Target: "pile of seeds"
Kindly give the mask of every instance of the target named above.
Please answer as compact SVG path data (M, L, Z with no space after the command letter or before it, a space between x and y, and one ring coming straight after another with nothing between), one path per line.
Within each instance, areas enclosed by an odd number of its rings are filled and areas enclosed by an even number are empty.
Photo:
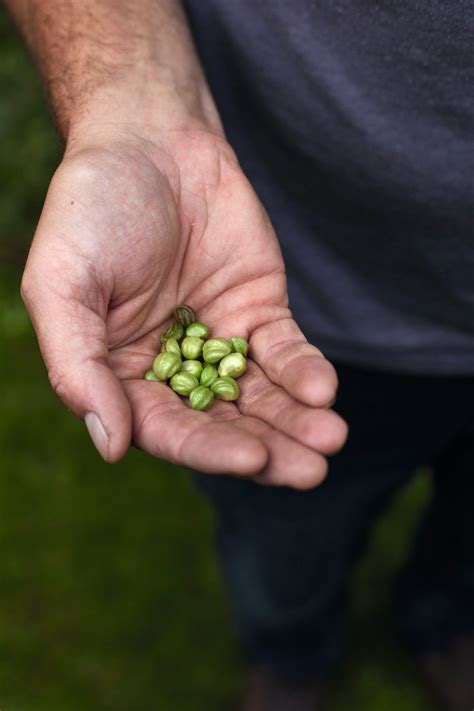
M239 396L239 386L236 379L245 373L247 367L246 358L249 346L245 337L236 336L229 339L219 338L209 338L209 328L206 324L196 321L196 314L189 305L177 306L174 312L176 320L161 334L162 350L155 358L152 367L145 375L146 380L167 382L174 391L180 395L189 398L189 405L196 410L207 410L213 403L215 398L227 401L235 401Z

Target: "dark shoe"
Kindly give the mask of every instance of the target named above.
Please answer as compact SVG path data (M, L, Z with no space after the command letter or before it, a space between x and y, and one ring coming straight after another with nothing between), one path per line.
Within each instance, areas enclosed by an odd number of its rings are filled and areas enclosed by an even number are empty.
M248 683L241 711L322 711L321 692L321 684L313 679L301 678L288 678L273 674L269 671L262 668L255 668L249 674Z
M472 711L474 707L474 636L452 641L446 648L438 652L427 655L419 659L420 667L422 672L437 700L445 711Z

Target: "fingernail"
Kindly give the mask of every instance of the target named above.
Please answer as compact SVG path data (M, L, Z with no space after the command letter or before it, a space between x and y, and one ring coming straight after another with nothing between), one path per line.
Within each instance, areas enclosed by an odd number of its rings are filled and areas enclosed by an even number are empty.
M104 427L100 419L96 413L90 412L85 417L85 423L91 438L96 448L106 462L108 460L108 454L109 440Z

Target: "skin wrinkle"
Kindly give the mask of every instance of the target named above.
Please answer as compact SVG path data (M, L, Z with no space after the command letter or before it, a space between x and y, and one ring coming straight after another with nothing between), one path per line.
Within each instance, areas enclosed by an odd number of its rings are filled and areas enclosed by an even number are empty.
M177 284L178 288L180 284L184 283L183 276L183 272L185 268L186 262L186 257L188 253L190 247L190 243L192 238L192 232L191 225L189 222L189 228L186 233L185 242L185 246L180 267L178 274ZM187 300L187 299L176 298L176 302L180 303ZM206 220L206 227L207 225L207 209L205 210Z
M209 216L215 206L216 198L222 185L223 176L222 163L225 162L231 171L235 169L235 164L229 159L228 150L224 151L222 147L222 142L220 138L216 143L218 152L218 156L213 158L213 166L217 166L217 172L209 168L204 174L199 172L199 190L194 192L195 188L182 188L182 196L193 195L193 197L198 197L204 208L203 213L200 217L200 226L198 231L196 228L196 214L189 214L187 207L188 202L183 198L179 205L182 209L182 214L186 217L193 228L189 235L189 239L192 240L194 246L202 250L202 243L209 227ZM183 270L186 266L186 262L183 259ZM213 175L212 181L206 178ZM205 194L201 195L203 185Z
M251 316L247 315L245 306L233 310L232 327L225 326L223 330L227 331L229 336L238 335L244 336L250 341L255 328L255 323L259 327L261 323L266 323L270 320L275 319L281 312L284 308L271 303L270 300L263 299L257 300L249 299L247 302L251 311ZM227 314L225 314L219 318L225 318Z
M68 287L63 283L59 287L59 283L54 282L48 285L48 290L57 297L58 302L60 301L65 312L67 312L75 319L71 324L71 330L73 334L73 323L77 323L91 333L91 324L100 318L101 332L105 333L106 327L104 320L107 310L108 296L104 291L104 286L98 281L94 284L94 268L92 265L91 270L92 281L86 284L79 282L70 286L70 294L67 290Z
M265 348L261 356L262 360L267 360L269 353L280 349L282 344L283 345L292 343L291 339L284 339L281 341L274 342ZM268 329L268 322L265 322L255 327L250 336L250 340L249 342L250 348L255 348L257 339L261 338L262 330ZM282 316L282 317L271 322L276 325L280 322L285 322L290 320L291 316ZM298 343L306 344L307 342L303 334L299 338Z
M69 383L64 381L70 376L66 372L65 368L59 369L54 366L47 367L48 378L55 393L62 400L68 392L68 387ZM81 372L85 371L88 364L101 365L108 368L107 356L107 352L100 354L99 353L88 356L82 361L82 367ZM87 414L87 408L84 408L82 415ZM87 388L84 389L87 393Z
M181 403L175 402L170 399L172 394L177 398L179 397L164 384L156 382L152 384L157 387L166 388L166 397L162 400L157 399L153 406L145 411L140 419L134 424L134 434L140 434L143 430L148 429L147 425L158 417L159 418L161 411L165 411L166 419L169 423L175 416L176 407L181 405Z
M137 372L146 372L153 362L154 354L159 348L158 343L156 350L144 352L137 350L117 352L113 350L109 351L109 362L120 379L124 381L128 381L137 380ZM137 367L140 363L140 368ZM114 357L118 355L118 358Z
M286 339L272 343L266 348L262 357L262 360L271 360L273 352L277 352L281 357L287 349L291 350L292 356L292 360L309 357L316 355L326 360L321 352L316 347L311 344L301 335L301 340L296 341L291 339ZM299 353L295 351L298 346L305 349L309 348L314 350L314 354Z
M250 310L254 318L255 314L255 307L260 307L266 304L265 300L260 299L258 302L247 301L246 304L239 309L233 309L233 322L237 321L237 318L240 311L244 313ZM148 337L155 329L142 334L138 327L135 332L128 337L126 341L119 342L110 346L113 351L119 347L127 345L137 338ZM214 295L212 299L202 304L201 310L205 310L211 302L221 297L225 293L232 294L232 288L228 290L224 289L221 294ZM274 273L279 273L279 270L275 270L275 272L271 272L253 280L258 282L262 278L270 276ZM193 303L195 303L195 299L192 293L188 299ZM179 301L183 300L188 301L187 295L184 299L179 299ZM269 300L267 305L271 306L271 301ZM152 312L152 305L148 311ZM143 295L144 300L147 295ZM157 333L157 338L159 341L159 337ZM238 286L234 288L242 288ZM248 283L251 284L252 280Z
M247 380L244 386L241 387L241 398L239 398L239 407L250 412L252 404L258 399L265 396L266 393L274 388L274 384L270 381L257 383L252 386L252 380ZM249 364L249 368L248 372L252 377L252 371L255 367L253 364ZM253 374L255 375L255 369Z
M249 312L250 307L257 305L265 305L266 301L264 297L263 300L260 295L261 291L256 289L252 289L255 293L255 301L249 300L248 295L252 286L255 286L254 282L258 282L265 278L281 273L279 269L275 269L254 277L249 277L246 281L247 309ZM220 298L224 295L228 295L231 299L233 290L237 291L242 290L242 284L236 283L236 284L224 286L220 292L212 294L207 301L203 302L200 308L204 310L208 309L213 302L218 304ZM233 309L233 315L239 312L239 309ZM201 287L200 285L196 287L196 292L198 293ZM217 314L216 320L220 321L220 317ZM192 298L195 292L191 292L190 298ZM235 267L235 265L230 266Z
M127 334L125 338L112 341L108 335L107 341L109 350L112 351L125 347L130 344L135 342L142 337L142 333L145 323L151 318L153 318L153 313L155 309L155 302L149 299L149 295L145 293L137 296L135 299L137 305L133 310L129 301L127 307L133 318L137 323L135 329ZM117 306L110 305L108 316L107 332L113 331L114 322L118 321L122 329L124 328L121 322L121 307L123 303ZM151 333L149 331L143 335L147 336ZM117 331L117 325L114 330Z

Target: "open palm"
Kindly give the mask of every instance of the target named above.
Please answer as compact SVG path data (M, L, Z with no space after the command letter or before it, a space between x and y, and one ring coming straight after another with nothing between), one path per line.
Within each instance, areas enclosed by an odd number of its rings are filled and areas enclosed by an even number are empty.
M164 142L143 141L135 137L69 151L52 182L24 274L23 294L34 323L53 387L68 406L93 425L96 444L110 462L122 457L131 441L155 456L207 472L252 476L259 482L306 488L320 483L326 471L325 455L338 451L346 438L346 425L330 408L338 382L332 365L303 337L288 308L284 265L271 223L226 142L212 134L175 132ZM240 380L241 394L237 403L217 401L207 413L190 410L166 385L142 380L159 348L161 335L177 303L189 303L217 336L242 335L250 339L249 372Z

